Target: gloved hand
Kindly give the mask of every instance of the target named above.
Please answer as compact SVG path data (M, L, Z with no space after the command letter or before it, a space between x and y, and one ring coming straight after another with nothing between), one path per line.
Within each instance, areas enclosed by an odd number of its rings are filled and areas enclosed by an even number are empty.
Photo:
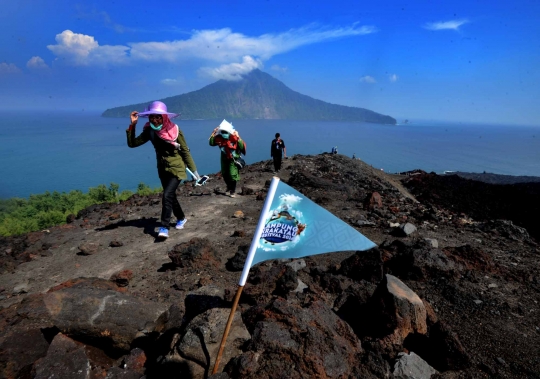
M196 170L192 175L196 180L194 186L201 186L205 184L209 178L207 175L200 176Z

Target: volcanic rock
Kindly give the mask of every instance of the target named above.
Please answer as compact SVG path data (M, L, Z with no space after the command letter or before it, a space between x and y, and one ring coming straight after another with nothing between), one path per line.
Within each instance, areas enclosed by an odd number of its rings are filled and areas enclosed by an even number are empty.
M296 289L298 285L297 274L291 267L284 264L280 264L269 268L258 266L254 267L251 272L243 291L243 297L245 301L252 302L256 300L254 299L268 298L275 294L283 296Z
M306 263L304 259L296 259L288 263L285 264L290 267L296 272L306 267Z
M234 256L228 260L225 266L229 271L242 271L246 260L248 251L249 249L249 245L238 246L238 250Z
M84 255L91 255L95 254L99 252L99 243L84 243L78 246L81 254Z
M413 291L397 278L391 275L387 274L377 288L369 302L369 306L374 323L373 327L373 331L381 336L390 336L390 343L394 345L400 345L410 333L427 334L426 314L426 310L422 301Z
M3 331L0 334L0 377L5 378L18 378L31 377L30 374L34 362L47 354L49 344L46 339L39 324L26 322L21 322Z
M25 309L25 317L32 319L49 319L51 324L65 334L79 340L94 340L106 348L114 350L129 351L132 343L137 339L143 340L151 336L159 318L167 309L164 305L132 297L118 292L98 289L82 288L64 288L56 291L47 293L35 298L33 309L29 305Z
M440 250L431 248L430 244L425 241L419 240L412 244L406 244L395 241L388 245L381 246L381 249L393 250L392 256L385 265L393 275L406 279L421 280L443 276L444 277L451 277L455 275L456 265L452 259L446 254Z
M382 203L382 199L381 195L377 192L374 192L368 196L364 201L364 208L365 210L369 210L371 211L377 208L382 208L383 204Z
M383 264L380 250L375 248L367 251L362 251L356 252L356 254L345 260L341 263L341 267L339 273L355 280L365 280L377 283L382 280L383 272Z
M185 298L186 318L190 319L212 308L224 307L227 303L225 300L225 290L215 286L205 286L187 294Z
M417 228L411 223L403 223L405 224L401 224L398 228L397 227L395 232L396 236L408 237L409 236L417 231Z
M252 331L252 338L246 350L227 365L226 371L231 377L254 378L268 377L268 373L287 373L288 377L303 378L328 377L348 377L354 370L362 351L360 342L348 325L336 316L334 312L321 301L314 301L304 306L291 299L276 298L263 308L252 309L247 317L249 321L248 329ZM250 366L247 362L256 363Z
M436 374L438 372L434 369L417 355L413 352L409 353L411 354L401 353L398 354L398 359L395 364L393 374L395 379L430 379L432 375Z
M216 257L216 253L209 240L202 238L193 238L188 242L175 245L171 251L169 251L168 256L176 266L184 268L187 267L195 269L208 267L217 268L220 264L218 259Z
M49 348L45 357L37 361L34 366L35 374L34 379L40 379L56 378L61 379L90 379L91 370L91 366L83 345L77 343L63 334L59 333L54 338Z
M124 287L128 286L130 281L133 277L133 272L130 270L123 270L112 275L110 279L110 280L114 282L120 287Z
M221 341L230 312L229 308L215 308L209 310L193 319L186 327L185 333L181 339L171 352L167 355L167 361L171 362L183 362L188 369L187 372L196 377L203 377L205 372L213 369ZM231 326L227 340L227 346L221 359L219 368L219 372L231 358L240 354L241 352L240 348L246 341L250 339L250 335L242 321L240 313L235 313Z

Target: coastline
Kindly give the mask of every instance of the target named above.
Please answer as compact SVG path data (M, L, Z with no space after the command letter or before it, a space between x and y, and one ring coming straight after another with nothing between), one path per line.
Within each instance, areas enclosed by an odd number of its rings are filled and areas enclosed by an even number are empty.
M269 159L269 144L276 132L280 132L285 140L289 154L314 155L330 151L332 146L338 146L340 154L350 157L354 154L363 161L386 172L397 172L417 169L439 173L449 170L471 173L490 172L503 175L528 176L540 176L540 138L535 138L536 132L532 128L470 127L464 125L442 126L437 124L421 125L417 123L405 127L353 122L262 120L235 120L234 125L248 145L246 163L251 164ZM0 158L4 164L0 167L0 176L3 180L0 189L0 198L23 197L48 191L68 192L75 189L86 190L99 184L118 183L122 189L135 190L141 181L154 188L160 185L155 170L155 155L150 143L133 150L126 147L125 130L130 121L126 118L118 119L104 118L96 113L76 112L33 113L20 120L16 118L13 125L0 122ZM208 146L207 136L216 125L217 120L181 120L177 121L185 136L200 173L206 174L219 171L219 155ZM27 149L25 141L38 137L40 142L38 149ZM20 156L25 156L33 165L23 165Z

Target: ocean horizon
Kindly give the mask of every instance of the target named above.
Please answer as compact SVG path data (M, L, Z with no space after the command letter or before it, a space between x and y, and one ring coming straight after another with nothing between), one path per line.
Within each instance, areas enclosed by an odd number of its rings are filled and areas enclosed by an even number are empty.
M288 156L296 154L313 155L331 151L332 146L337 146L339 154L353 155L376 168L392 173L420 169L430 172L442 173L446 171L485 172L508 175L540 176L540 126L502 125L424 120L409 120L408 124L388 125L355 122L272 120L231 120L247 145L246 163L251 163L270 159L270 143L276 132L280 133L286 144ZM0 120L0 198L23 197L48 191L68 192L72 190L88 191L90 187L113 182L120 185L120 190L136 190L138 183L143 182L153 187L160 187L154 151L150 142L135 149L127 148L125 130L130 122L128 114L125 118L103 118L100 112L77 111L27 112L22 118L18 111ZM208 146L208 137L221 120L188 120L176 119L185 136L200 174L217 173L220 169L218 148ZM141 120L137 127L137 134L141 133L145 120Z

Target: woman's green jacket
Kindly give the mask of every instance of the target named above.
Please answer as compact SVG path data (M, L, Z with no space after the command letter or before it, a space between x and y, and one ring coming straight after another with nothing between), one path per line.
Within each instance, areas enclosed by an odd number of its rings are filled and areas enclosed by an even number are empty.
M127 136L127 145L132 148L140 146L144 144L150 140L154 146L156 154L158 173L161 177L162 173L167 172L171 173L181 180L187 179L186 166L193 172L197 170L194 160L193 160L183 134L180 129L176 142L180 145L180 149L175 148L172 144L163 140L149 127L143 129L143 132L137 137L135 137L135 128L126 130Z

